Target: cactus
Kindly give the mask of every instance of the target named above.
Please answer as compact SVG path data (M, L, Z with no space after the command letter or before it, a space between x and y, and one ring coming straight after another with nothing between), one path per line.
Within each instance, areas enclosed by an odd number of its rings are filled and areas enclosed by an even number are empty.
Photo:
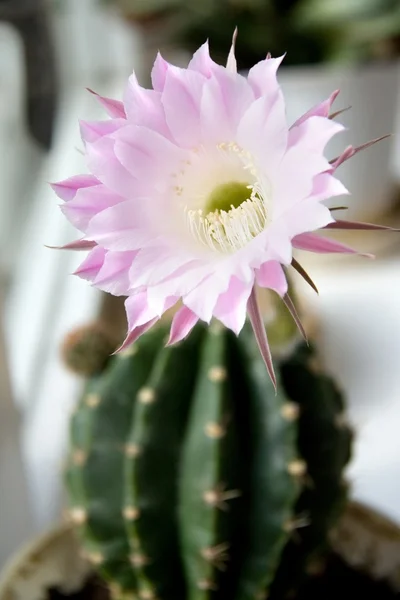
M115 600L229 600L284 599L302 583L312 562L327 547L329 531L339 514L347 495L342 473L350 455L351 433L343 417L343 401L331 379L314 368L314 350L301 343L279 362L277 395L270 381L252 333L247 324L238 338L215 322L209 327L198 325L188 339L170 348L162 348L166 331L162 326L145 335L126 353L113 357L104 372L91 378L71 421L71 446L66 477L71 519L76 524L85 554L109 587Z

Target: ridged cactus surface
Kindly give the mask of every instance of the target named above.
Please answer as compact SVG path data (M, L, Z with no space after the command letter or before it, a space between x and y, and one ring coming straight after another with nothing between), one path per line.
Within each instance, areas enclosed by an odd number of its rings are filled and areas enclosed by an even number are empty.
M342 474L349 457L351 434L343 419L343 400L330 379L310 368L314 352L302 344L278 367L278 394L274 391L252 333L246 326L238 338L216 324L208 328L198 326L187 340L172 348L163 348L165 333L162 327L144 336L131 350L112 359L104 372L90 380L71 422L71 447L67 475L71 519L77 524L85 553L107 583L115 600L260 600L267 597L277 600L289 597L305 575L311 562L325 546L328 533L346 497Z

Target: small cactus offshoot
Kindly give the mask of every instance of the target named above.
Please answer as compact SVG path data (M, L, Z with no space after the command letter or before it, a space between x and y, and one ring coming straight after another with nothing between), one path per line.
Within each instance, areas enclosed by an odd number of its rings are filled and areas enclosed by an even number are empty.
M62 345L61 352L63 361L69 370L83 376L89 377L101 372L105 368L110 357L115 350L118 343L102 323L94 323L76 328L67 335Z
M71 422L71 444L66 478L72 522L77 525L85 555L107 584L114 600L257 600L263 598L282 600L299 585L326 546L329 533L347 497L342 472L350 456L351 433L343 418L343 399L330 378L312 368L313 349L299 343L279 364L277 395L270 380L250 329L247 325L238 338L227 330L214 325L208 328L198 325L187 340L171 348L163 348L166 332L162 326L143 336L130 350L112 358L104 371L90 379Z

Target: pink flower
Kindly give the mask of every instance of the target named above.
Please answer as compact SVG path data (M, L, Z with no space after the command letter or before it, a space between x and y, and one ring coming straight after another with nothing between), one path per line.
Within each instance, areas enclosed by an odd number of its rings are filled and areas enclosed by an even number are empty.
M247 78L237 73L233 42L226 68L211 61L207 43L195 53L187 69L176 68L157 55L152 72L153 89L142 89L133 73L126 87L123 102L98 97L110 117L106 120L80 123L90 175L80 175L53 185L55 191L64 202L62 210L71 223L83 232L83 237L67 248L90 250L76 274L111 294L126 296L128 334L121 348L125 348L158 321L164 312L180 300L183 304L173 318L169 343L176 343L188 335L199 319L208 323L213 316L238 335L248 314L273 383L275 379L265 328L256 301L255 286L270 288L281 296L298 323L294 307L287 294L288 286L283 266L292 265L307 278L292 255L293 247L316 252L355 252L350 248L312 232L325 228L371 228L376 226L336 221L323 201L348 192L335 175L337 167L361 148L347 148L340 157L330 162L324 155L326 143L345 128L328 117L337 92L304 115L289 128L286 120L284 99L276 77L282 58L267 58L250 69Z

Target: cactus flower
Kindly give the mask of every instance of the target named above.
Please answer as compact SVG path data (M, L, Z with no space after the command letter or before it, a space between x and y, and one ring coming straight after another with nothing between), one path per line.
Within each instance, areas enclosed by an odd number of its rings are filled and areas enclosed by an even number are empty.
M372 225L337 221L324 203L327 199L349 193L336 177L336 169L361 148L348 147L336 160L329 161L324 154L326 143L345 128L330 117L330 109L338 91L289 126L286 119L284 98L277 80L277 70L283 58L268 57L251 68L246 78L237 72L233 41L226 67L216 64L210 57L207 42L196 52L186 68L173 67L158 54L152 70L152 90L141 87L133 73L128 81L122 101L96 96L110 117L102 121L80 122L89 174L79 175L53 185L54 190L64 202L61 208L67 219L83 233L83 237L65 248L88 250L88 255L75 273L108 293L124 296L128 323L127 337L121 348L125 348L156 323L167 309L182 302L172 321L169 344L176 343L188 335L199 319L208 323L213 316L238 335L249 315L261 353L274 383L275 379L265 328L257 303L256 287L268 288L280 295L301 328L296 312L289 297L284 267L292 265L312 283L302 268L293 258L293 247L314 252L355 253L351 248L314 232L326 228L379 228Z

